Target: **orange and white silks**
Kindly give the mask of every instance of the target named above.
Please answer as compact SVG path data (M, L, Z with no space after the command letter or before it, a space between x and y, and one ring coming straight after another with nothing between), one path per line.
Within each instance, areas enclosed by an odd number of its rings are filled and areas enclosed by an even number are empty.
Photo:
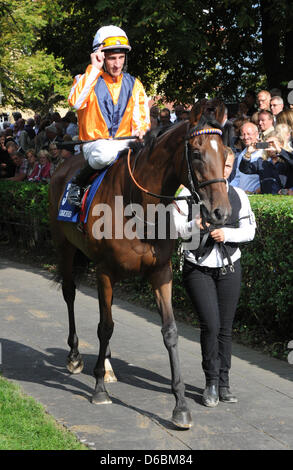
M74 107L77 111L79 124L79 137L81 140L104 139L111 137L123 137L132 135L137 131L141 131L146 132L150 127L150 121L148 101L144 88L140 81L127 73L122 73L116 83L109 74L94 67L90 64L83 75L76 76L68 99L70 106Z

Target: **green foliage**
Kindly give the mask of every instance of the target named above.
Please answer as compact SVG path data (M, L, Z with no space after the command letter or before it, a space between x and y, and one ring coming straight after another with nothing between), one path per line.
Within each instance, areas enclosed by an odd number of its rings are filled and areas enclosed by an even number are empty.
M292 247L293 225L293 198L284 196L258 196L250 198L257 221L257 231L255 240L242 248L243 279L241 296L238 308L236 320L249 325L257 324L268 336L275 339L282 338L290 340L293 335L292 313L293 307L292 285L293 281L293 252Z
M39 39L41 30L46 27L47 21L44 11L44 1L33 2L29 0L8 0L1 3L7 14L0 18L0 27L1 31L0 46L1 61L0 78L4 95L4 104L11 104L22 109L29 108L42 113L48 112L55 103L65 103L72 79L70 74L64 71L62 58L47 51L46 45L38 49L36 44ZM56 2L52 1L51 6Z
M141 79L149 95L159 95L167 101L193 103L195 95L198 99L208 94L212 96L218 95L228 101L239 100L248 88L285 87L293 75L293 10L288 0L257 1L249 0L220 0L216 2L209 0L187 1L171 0L127 0L101 0L97 2L74 0L6 0L0 2L0 22L1 34L0 45L1 63L0 78L6 102L22 107L31 106L34 110L45 111L57 103L65 103L73 76L84 71L90 60L93 37L98 28L106 24L116 24L127 31L132 47L129 57L129 72ZM48 70L48 80L42 71Z
M44 408L31 398L23 395L19 387L0 377L0 449L5 450L87 450L87 448L77 441L74 435L68 432L64 428L60 426L45 412Z

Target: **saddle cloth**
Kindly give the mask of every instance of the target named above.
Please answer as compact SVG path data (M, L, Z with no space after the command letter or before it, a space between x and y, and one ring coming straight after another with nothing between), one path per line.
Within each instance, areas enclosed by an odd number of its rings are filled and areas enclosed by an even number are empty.
M86 224L90 207L94 197L105 175L111 166L115 163L119 156L119 152L115 160L108 166L104 169L99 171L93 182L91 184L86 190L83 196L81 209L79 211L79 208L70 204L67 199L68 193L72 179L66 185L59 209L57 220L76 223L82 222L82 223Z

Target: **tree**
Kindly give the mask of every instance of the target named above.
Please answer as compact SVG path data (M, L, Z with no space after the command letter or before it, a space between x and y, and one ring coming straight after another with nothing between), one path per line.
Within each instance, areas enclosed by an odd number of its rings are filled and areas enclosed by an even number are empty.
M47 113L54 104L64 102L67 97L71 79L70 73L64 73L62 59L48 52L45 47L37 49L36 44L38 40L40 29L44 28L46 23L43 13L43 1L33 2L29 0L7 0L0 2L0 26L1 30L0 49L1 60L0 79L6 104L11 104L21 109L29 108L42 113Z
M0 6L5 4L5 15L0 13L0 25L3 37L0 41L0 51L4 67L0 75L4 92L11 100L25 102L31 101L36 106L41 106L42 101L51 104L67 97L73 76L84 71L89 61L93 38L100 25L115 24L125 29L132 45L128 68L129 72L141 79L149 95L161 95L165 100L192 104L195 97L200 98L206 95L219 96L228 101L240 100L248 88L257 89L285 88L293 76L293 11L290 7L291 0L184 0L82 0L37 0L0 0Z
M216 0L187 0L183 2L178 0L105 0L97 2L91 0L77 1L62 0L58 3L62 11L61 21L55 16L50 19L42 33L41 43L46 45L55 55L61 42L65 66L74 74L82 72L89 61L92 39L98 27L104 24L115 24L124 28L127 32L133 47L129 62L129 71L141 78L149 93L157 92L168 100L186 102L193 101L195 95L200 98L206 94L212 96L219 95L228 100L235 100L242 96L248 88L283 87L293 76L292 72L293 62L292 57L293 49L289 47L293 31L293 23L289 0Z

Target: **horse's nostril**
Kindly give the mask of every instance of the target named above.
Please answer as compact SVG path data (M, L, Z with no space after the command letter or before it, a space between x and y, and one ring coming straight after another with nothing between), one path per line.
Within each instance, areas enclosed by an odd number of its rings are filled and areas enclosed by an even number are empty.
M215 224L223 224L226 222L228 215L228 211L222 208L221 208L217 207L219 208L214 209L212 216Z
M220 208L216 208L213 213L214 216L217 221L221 221L224 217L224 210L223 212Z

